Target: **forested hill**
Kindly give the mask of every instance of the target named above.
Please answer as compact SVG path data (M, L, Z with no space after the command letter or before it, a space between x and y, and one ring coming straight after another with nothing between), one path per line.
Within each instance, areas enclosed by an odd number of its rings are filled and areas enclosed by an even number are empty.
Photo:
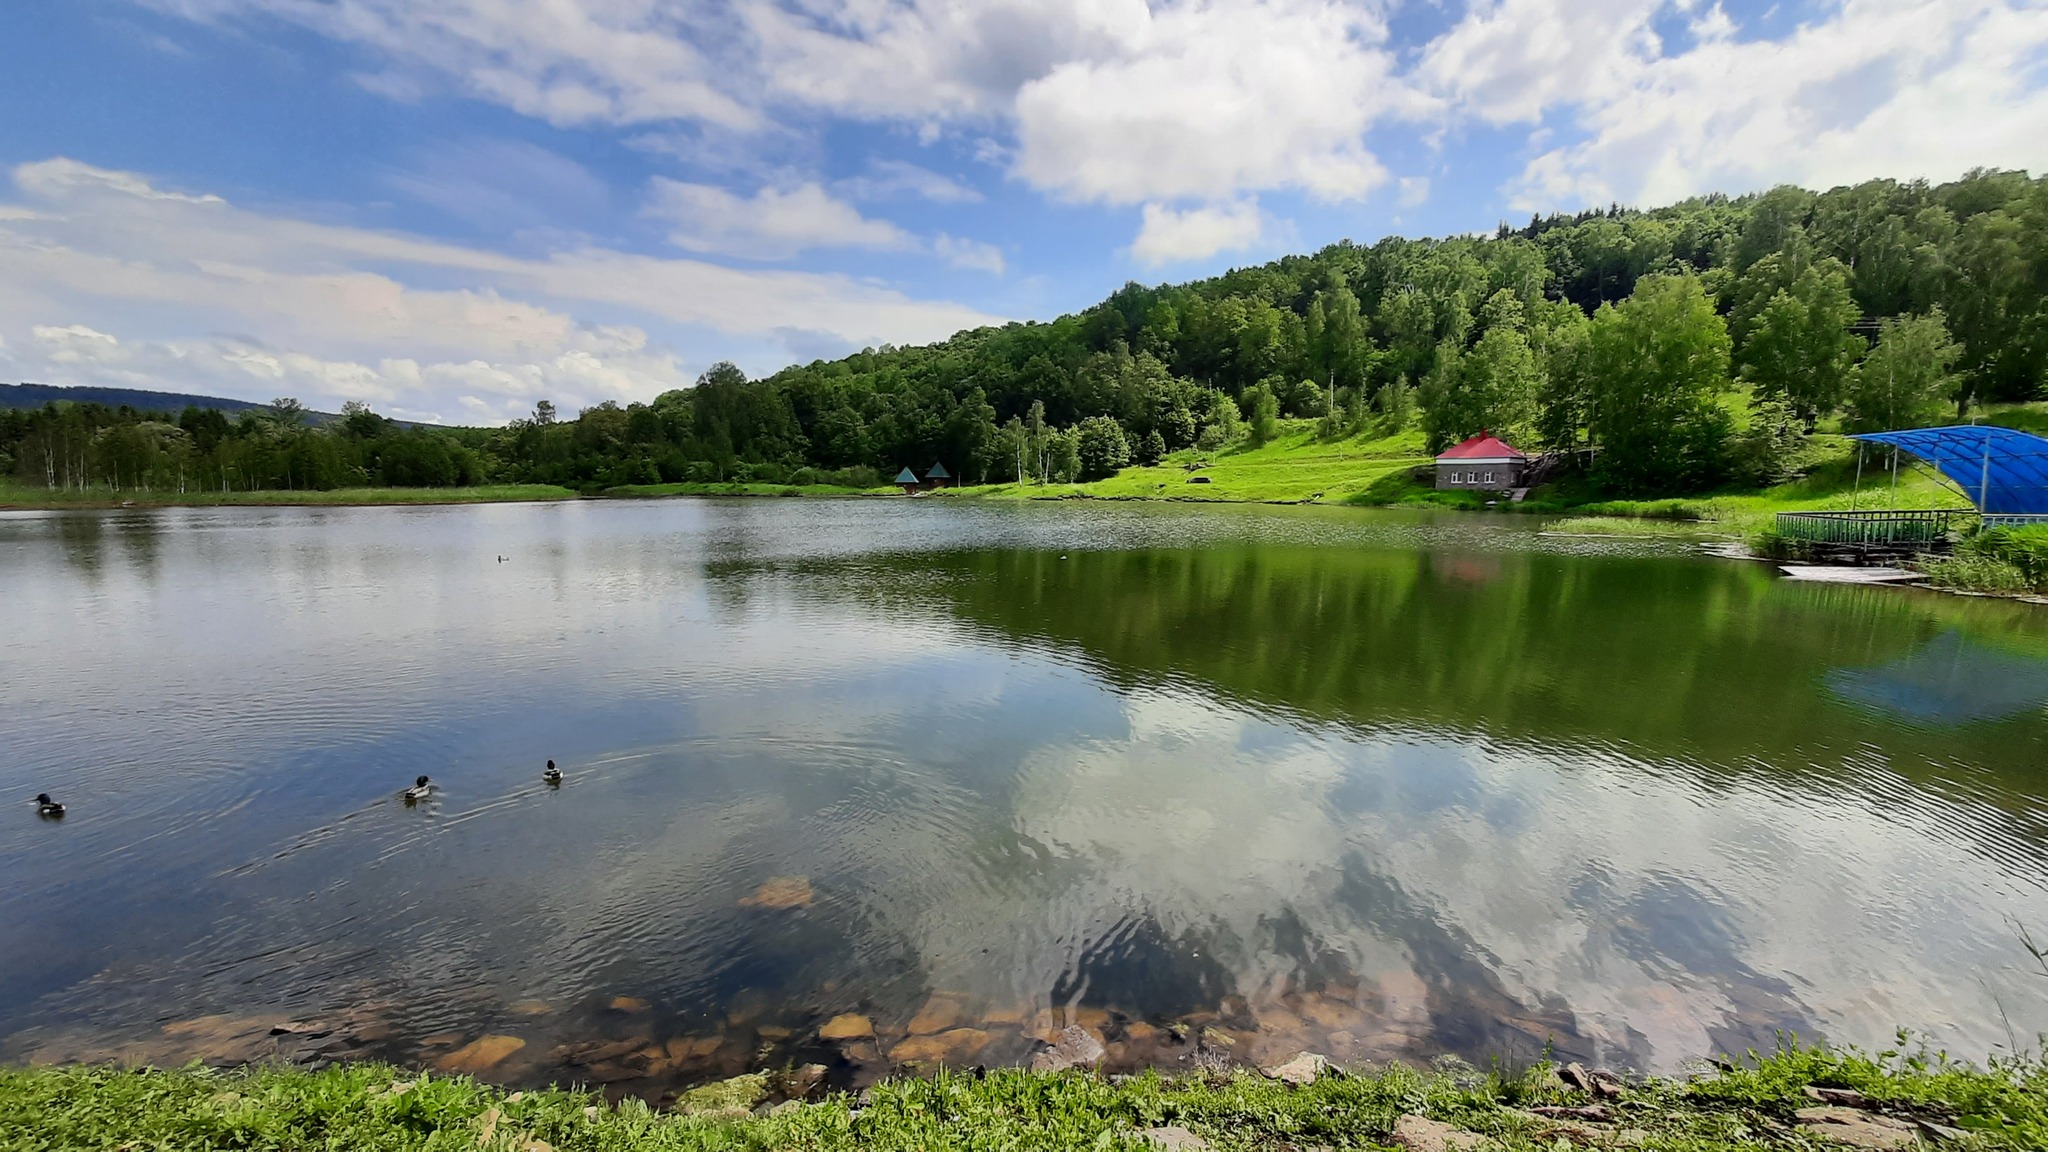
M1486 237L1346 243L1179 287L1129 285L1093 309L1050 322L968 331L935 346L881 349L788 369L751 384L727 366L645 408L586 414L574 430L532 422L508 439L531 477L573 482L601 455L646 479L770 464L885 470L939 460L968 478L1014 476L1021 441L1028 471L1089 472L1193 444L1221 448L1272 413L1325 417L1329 436L1419 419L1433 447L1491 428L1531 448L1600 448L1598 467L1617 489L1697 488L1743 470L1766 470L1796 437L1837 416L1860 428L1949 420L1978 401L2036 398L2048 356L2048 179L1984 170L1942 186L1881 180L1818 194L1791 187L1734 199L1715 195L1649 211L1621 209L1545 218Z
M1709 196L1654 210L1618 209L1544 218L1488 236L1348 243L1179 286L1128 285L1091 310L1049 321L967 331L932 346L875 349L750 380L728 364L648 404L602 405L562 420L548 403L506 429L446 435L465 476L592 487L677 480L786 480L799 472L857 483L940 462L965 480L1086 477L1187 447L1216 453L1269 436L1277 416L1315 417L1332 440L1419 424L1433 448L1490 428L1526 449L1562 451L1616 492L1684 492L1739 478L1767 479L1816 427L1886 428L1953 420L1979 403L2039 398L2048 357L2048 178L1983 170L1943 185L1879 180L1819 193L1788 187L1746 197ZM336 440L332 454L302 458L294 477L318 486L343 467L377 479L376 454L347 437L391 431L366 415L313 434ZM56 474L20 435L1 447L24 480ZM192 448L166 432L150 443L165 459Z
M50 403L96 404L112 408L130 407L142 412L176 413L187 407L212 408L231 414L266 408L264 404L215 396L136 389L84 386L59 386L24 382L19 384L0 384L0 409L38 408Z

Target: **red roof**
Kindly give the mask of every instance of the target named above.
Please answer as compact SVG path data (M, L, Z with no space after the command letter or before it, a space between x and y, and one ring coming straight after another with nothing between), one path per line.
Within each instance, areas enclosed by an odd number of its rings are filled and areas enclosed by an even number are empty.
M1437 456L1437 460L1490 459L1508 458L1526 460L1526 455L1489 433L1484 432L1452 447Z

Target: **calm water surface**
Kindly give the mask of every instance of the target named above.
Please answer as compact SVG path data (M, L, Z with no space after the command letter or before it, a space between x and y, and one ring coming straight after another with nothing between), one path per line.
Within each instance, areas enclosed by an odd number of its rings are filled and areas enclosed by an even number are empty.
M1675 546L1543 537L1534 519L1170 507L756 500L379 509L240 509L0 515L0 790L17 802L0 828L0 1058L379 1057L469 1069L512 1084L577 1079L648 1097L760 1062L818 1058L855 1084L901 1061L1022 1061L1047 1027L1078 1020L1105 1034L1112 1065L1262 1059L1309 1047L1349 1059L1571 1055L1650 1070L1799 1034L1881 1044L1902 1024L1977 1059L2048 1028L2048 981L2029 973L2014 925L2048 935L2048 612L2009 603L1779 581L1767 566L1708 559ZM27 798L48 789L71 806L63 822L39 821ZM396 794L422 772L442 790L416 807ZM549 757L568 772L560 789L539 780Z

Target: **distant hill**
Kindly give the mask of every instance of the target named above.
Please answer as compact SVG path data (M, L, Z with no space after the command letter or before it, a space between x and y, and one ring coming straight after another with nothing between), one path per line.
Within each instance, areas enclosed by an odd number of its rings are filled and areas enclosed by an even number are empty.
M167 413L174 417L188 406L221 411L231 416L248 411L268 411L270 404L215 396L136 389L82 386L76 387L21 383L0 385L0 409L40 408L51 402L93 403L116 408L126 405L142 412ZM338 414L308 410L304 417L312 426L323 426L340 418ZM419 427L417 421L392 421L403 427Z
M178 413L188 406L217 409L230 414L269 408L267 404L212 396L133 389L100 387L71 387L22 383L18 384L0 384L0 408L39 408L50 402L96 403L112 407L129 406L141 411ZM310 414L316 419L332 418L324 414Z

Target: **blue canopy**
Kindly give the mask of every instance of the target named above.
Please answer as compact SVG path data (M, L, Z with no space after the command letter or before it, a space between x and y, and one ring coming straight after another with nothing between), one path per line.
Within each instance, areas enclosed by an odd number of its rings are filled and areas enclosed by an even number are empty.
M1933 465L1985 514L2048 514L2048 439L2003 427L1967 425L1864 434L1853 437L1862 441L1895 446Z

